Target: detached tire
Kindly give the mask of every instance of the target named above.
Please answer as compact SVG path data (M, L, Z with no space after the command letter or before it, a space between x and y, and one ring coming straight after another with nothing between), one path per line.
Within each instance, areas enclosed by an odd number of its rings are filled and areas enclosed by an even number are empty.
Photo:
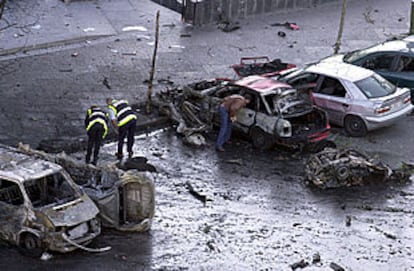
M20 245L19 249L20 253L26 256L37 258L41 256L44 251L40 239L36 236L30 233L26 233L24 234L23 234L20 241Z
M261 129L262 128L256 127L254 127L250 132L250 136L254 147L258 149L265 150L271 149L274 145L274 141L272 137Z
M345 117L344 126L346 132L351 136L354 137L361 137L366 135L367 134L367 130L366 126L364 122L360 117L354 115L350 115Z

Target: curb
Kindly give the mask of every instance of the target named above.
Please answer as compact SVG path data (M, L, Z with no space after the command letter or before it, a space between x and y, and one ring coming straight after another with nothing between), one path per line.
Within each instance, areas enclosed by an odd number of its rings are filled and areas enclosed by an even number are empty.
M115 35L117 34L100 34L102 35L86 36L69 39L55 41L37 44L35 44L27 46L22 46L8 49L4 49L0 50L0 56L4 56L11 55L21 52L25 53L29 51L52 48L53 47L66 46L82 42L88 40L96 40L102 38L110 37Z

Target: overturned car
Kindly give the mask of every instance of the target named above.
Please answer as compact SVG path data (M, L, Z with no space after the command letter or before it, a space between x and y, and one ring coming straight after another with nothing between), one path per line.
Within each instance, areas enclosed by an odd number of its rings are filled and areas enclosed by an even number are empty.
M253 75L236 81L220 80L203 81L188 85L180 89L169 90L158 94L161 111L169 115L179 123L178 131L190 136L195 132L205 131L219 125L218 107L224 97L235 94L243 95L248 94L252 97L251 102L237 113L237 121L233 123L233 129L247 136L252 140L254 147L261 149L269 149L277 145L282 145L301 150L306 147L313 151L317 151L327 146L334 147L334 143L326 140L330 132L330 128L325 111L313 105L310 93L296 90L289 85L263 76Z
M60 166L54 163L19 152L15 149L0 144L0 239L20 247L23 252L33 256L40 256L43 251L48 250L62 252L69 252L92 241L101 231L101 226L98 217L99 210L92 200L73 181L68 173Z

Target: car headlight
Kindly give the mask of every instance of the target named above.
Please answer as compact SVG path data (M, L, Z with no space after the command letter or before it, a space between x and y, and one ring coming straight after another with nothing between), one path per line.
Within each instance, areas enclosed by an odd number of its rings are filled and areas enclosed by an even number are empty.
M292 135L292 127L290 122L284 119L279 119L276 124L275 129L276 134L281 137L291 137Z

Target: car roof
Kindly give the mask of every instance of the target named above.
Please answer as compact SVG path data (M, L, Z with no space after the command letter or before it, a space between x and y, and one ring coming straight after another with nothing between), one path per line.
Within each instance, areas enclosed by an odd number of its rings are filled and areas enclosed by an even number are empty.
M21 153L17 149L0 144L0 179L4 178L18 182L22 182L38 178L60 171L62 167L54 163Z
M373 71L357 66L351 64L339 62L318 62L320 63L313 64L305 68L305 71L324 75L353 82L355 82L364 79L373 75L374 73Z
M253 76L248 76L241 79L233 83L234 85L241 86L245 87L262 94L281 88L292 88L292 86L286 83L275 80L271 78L255 75L251 75Z
M406 37L402 40L410 42L414 42L414 35L410 35Z
M410 36L402 40L398 40L386 41L382 43L374 45L365 49L361 49L366 53L364 54L379 52L410 52L414 54L414 37Z

